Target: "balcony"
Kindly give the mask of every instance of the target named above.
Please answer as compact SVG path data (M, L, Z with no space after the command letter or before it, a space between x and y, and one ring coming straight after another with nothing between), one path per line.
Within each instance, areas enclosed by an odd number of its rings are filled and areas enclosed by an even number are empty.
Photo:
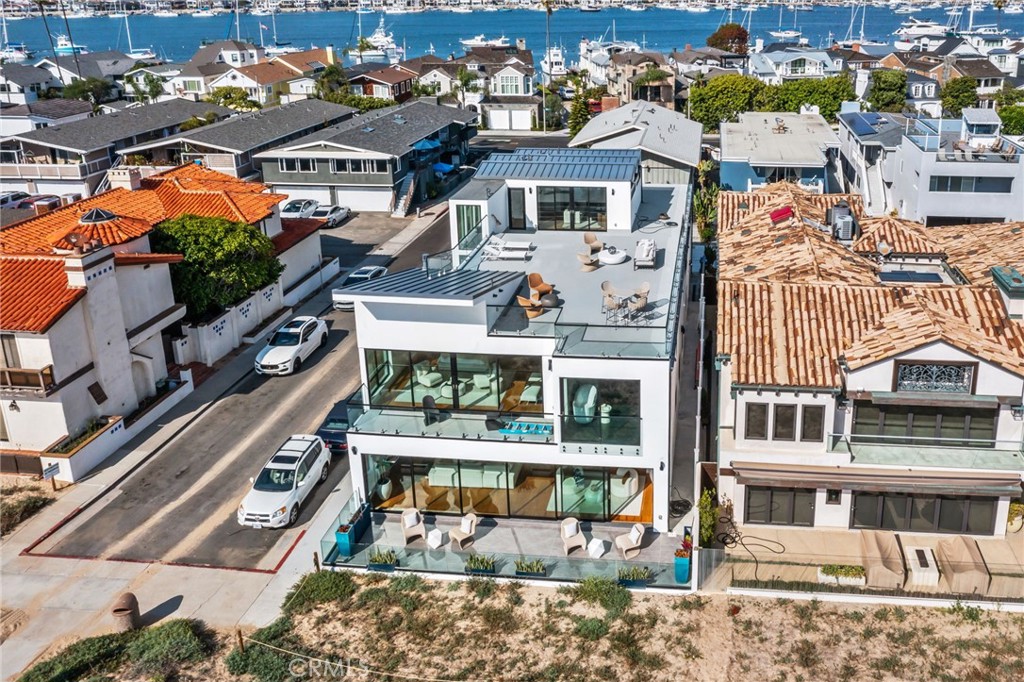
M42 369L0 368L0 390L9 391L31 391L48 395L56 388L52 365L48 365Z
M858 436L847 434L829 434L829 449L831 453L849 454L852 464L869 465L995 470L1024 470L1024 452L1019 441L1008 441L977 439L966 440L959 439L895 437L878 435Z
M390 407L373 407L357 406L350 403L349 419L351 425L348 432L355 433L463 440L547 444L554 444L554 415L539 413L516 415L493 413L455 412L438 407L436 419L427 418L425 409Z

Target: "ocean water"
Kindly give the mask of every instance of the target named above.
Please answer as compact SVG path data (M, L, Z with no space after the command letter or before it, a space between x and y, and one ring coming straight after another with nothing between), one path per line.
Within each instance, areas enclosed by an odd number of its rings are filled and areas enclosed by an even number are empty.
M575 60L581 38L611 38L613 33L620 39L634 40L652 50L666 52L689 45L704 45L706 37L728 18L728 12L714 11L703 14L657 9L637 13L613 8L590 14L564 8L550 16L550 44L563 46L569 63ZM423 55L432 45L438 55L461 54L459 40L483 33L489 38L505 35L511 39L524 38L538 61L543 57L545 41L545 14L537 10L462 13L428 12L385 16L385 24L399 46L404 46L408 57ZM166 61L187 61L204 40L222 39L235 36L234 15L223 14L213 18L133 16L129 20L134 48L150 47ZM352 12L283 13L276 17L278 40L305 48L333 44L339 51L356 43L357 15ZM843 39L851 28L851 8L821 6L810 12L796 12L795 25L814 46L827 46L830 38ZM124 19L96 18L68 20L74 41L93 50L128 48ZM42 57L50 51L42 18L31 18L8 23L11 42L24 42ZM867 38L886 40L908 15L896 15L886 8L867 7L864 33ZM779 26L779 9L773 6L752 13L751 36L772 42L768 32ZM270 17L240 16L242 38L260 43L260 23L270 27ZM1024 15L1003 15L1000 24L1014 36L1024 35ZM975 14L975 24L996 24L998 13L991 9ZM945 23L947 17L943 10L924 10L913 16ZM49 16L49 29L52 34L67 33L63 17ZM376 27L379 15L362 15L364 36ZM782 16L782 28L794 27L794 14L785 9ZM859 14L853 24L853 36L859 35L861 22ZM271 31L262 31L265 44L272 44ZM738 22L745 18L738 10L732 17Z

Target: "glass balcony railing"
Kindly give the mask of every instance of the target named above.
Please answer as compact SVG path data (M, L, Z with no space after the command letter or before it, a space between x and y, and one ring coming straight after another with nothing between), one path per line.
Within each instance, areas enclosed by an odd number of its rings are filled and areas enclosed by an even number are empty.
M641 417L598 415L592 417L570 416L561 416L561 440L565 443L578 443L612 445L624 445L639 446L641 438Z

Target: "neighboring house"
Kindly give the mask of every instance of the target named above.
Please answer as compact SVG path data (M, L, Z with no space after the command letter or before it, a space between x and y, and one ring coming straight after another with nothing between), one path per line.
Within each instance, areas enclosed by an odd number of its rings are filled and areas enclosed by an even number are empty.
M486 93L479 104L482 114L486 119L488 130L511 130L528 131L541 123L542 98L534 94L534 67L530 64L525 64L517 59L510 59L506 64L489 67Z
M315 76L331 65L339 63L333 45L328 45L324 48L318 48L280 55L269 59L271 63L282 65L290 69L298 76Z
M173 99L36 130L11 136L0 142L0 180L6 189L49 194L79 194L87 197L97 190L114 160L117 151L150 140L163 138L178 132L182 123L211 113L219 120L236 113L230 109L212 104Z
M788 46L777 51L765 51L750 54L748 64L749 74L770 85L780 85L789 81L805 79L820 79L841 74L844 70L842 59L838 56L825 51Z
M886 215L892 210L891 189L894 182L898 181L895 152L903 142L904 133L908 125L908 118L899 114L867 112L839 113L840 166L847 188L858 193L863 197L865 213L872 216Z
M282 94L290 94L289 82L298 78L293 70L283 65L270 62L265 62L241 67L233 68L211 80L208 86L211 91L224 87L238 87L245 91L250 99L257 102L261 105L276 103Z
M877 69L881 67L880 61L882 57L870 54L857 49L841 48L831 48L828 52L833 58L841 61L849 71L869 71Z
M689 119L683 114L640 100L595 115L570 142L570 147L585 147L593 149L636 149L641 151L642 182L646 185L672 184L687 187L693 179L693 172L701 159L702 124Z
M664 54L652 52L636 52L624 51L611 56L607 72L608 79L607 86L609 95L618 97L623 104L638 99L642 99L660 106L674 108L675 80ZM666 77L652 80L647 74L653 71L660 71L670 75Z
M39 99L41 95L50 89L61 89L64 85L50 71L35 66L13 63L0 64L0 102L15 104L23 104L33 102Z
M631 41L620 41L616 40L608 41L589 40L585 38L580 41L579 52L579 60L574 66L575 70L584 75L588 87L608 87L613 56L621 53L628 52L638 53L642 51L640 45Z
M367 96L382 99L393 100L398 103L403 103L411 98L413 86L416 76L415 72L396 64L358 75L350 76L348 80L350 90L353 94Z
M137 67L124 76L125 90L125 98L132 101L136 101L140 99L136 94L133 82L139 87L144 98L148 100L149 95L146 80L156 78L163 84L163 94L157 97L157 101L176 97L171 84L174 78L179 76L184 67L182 64L164 63Z
M916 112L928 117L939 117L942 113L941 90L939 83L933 78L926 77L912 72L907 72L906 106Z
M1008 503L1021 495L1024 394L1024 286L1024 229L1013 223L930 228L889 218L862 220L842 196L830 206L810 203L805 192L788 185L748 194L725 192L720 196L720 215L758 200L759 208L718 233L718 324L716 366L719 376L717 425L719 501L729 502L739 531L747 536L769 533L785 544L821 548L797 562L820 565L841 552L829 539L851 538L855 548L861 531L898 532L904 544L933 546L942 534L998 538L1005 534ZM859 237L849 249L833 237L851 224Z
M260 169L253 156L268 149L290 142L325 127L350 119L357 110L349 107L315 99L309 99L240 115L191 130L119 150L122 161L130 155L142 155L151 166L174 166L184 163L201 163L205 166L235 177L244 178L258 174Z
M390 211L410 208L414 203L424 200L438 164L449 170L464 164L468 154L468 140L475 135L476 113L419 101L412 101L405 104L374 111L323 129L254 156L262 165L262 178L276 191L298 198L312 198L324 203L340 204L358 211Z
M742 73L746 68L749 56L732 53L718 48L706 46L694 47L688 43L682 51L674 51L669 55L668 62L676 71L680 75L696 73L706 73L712 69L724 69Z
M749 113L739 113L738 122L721 123L721 162L720 177L723 190L748 191L769 184L782 181L795 182L813 191L824 193L839 192L840 186L836 173L839 139L822 116L815 114L774 113Z
M1020 53L1004 48L1000 48L990 52L987 56L989 61L998 69L1008 76L1013 77L1018 76L1021 57Z
M245 66L266 61L266 54L264 48L245 41L229 39L210 43L201 47L189 61L189 64L209 64L222 63L234 67Z
M681 380L680 325L687 299L674 293L687 287L688 193L685 187L643 187L638 150L520 149L483 160L473 179L448 202L453 250L442 269L411 269L342 289L340 294L353 301L361 380L348 437L354 495L388 517L409 508L440 516L473 513L480 517L534 519L532 532L557 538L562 518L595 523L640 524L654 531L651 542L670 529L670 497L694 498L692 464L673 467ZM597 274L579 270L577 256L586 247L583 230L632 253L637 240L654 239L661 254L649 269L635 270L629 265L611 266ZM609 279L622 297L643 286L648 294L633 309L603 312L601 279ZM527 274L535 273L559 292L546 301L558 307L525 310L520 303L532 297ZM530 243L529 261L493 257L511 242Z
M125 75L134 69L139 61L121 52L114 50L107 50L76 55L60 56L41 59L36 66L44 69L51 73L53 77L66 85L76 81L91 78L107 80L115 86L115 95L110 99L115 99L128 90L124 83Z
M47 127L67 124L90 117L92 113L92 104L79 100L45 99L0 109L0 137L5 137Z
M973 78L978 82L977 90L979 98L983 105L992 106L990 98L1002 89L1007 78L1006 74L986 59L962 59L936 67L931 75L942 84L955 77L968 77Z
M232 40L222 40L201 47L183 67L179 73L168 81L168 90L177 97L185 97L197 100L209 94L212 82L234 68L252 65L267 61L264 49L247 42Z
M458 83L458 71L465 66L457 63L431 63L423 65L417 80L422 87L429 88L435 95L448 95L453 93Z

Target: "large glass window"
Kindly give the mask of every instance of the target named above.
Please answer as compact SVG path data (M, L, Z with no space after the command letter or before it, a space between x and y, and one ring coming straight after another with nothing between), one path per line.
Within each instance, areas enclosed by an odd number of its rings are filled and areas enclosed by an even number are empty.
M516 467L517 471L509 477L509 510L512 517L557 518L558 512L555 499L556 479L556 467L552 465L522 464L511 464L510 467Z
M824 406L816 405L803 405L801 412L801 433L800 440L807 442L819 442L823 440L824 436Z
M537 187L538 203L538 229L547 230L577 230L602 231L607 228L607 206L606 187Z
M526 229L527 225L526 220L525 193L525 189L521 188L509 188L508 194L509 208L509 229Z
M918 495L891 493L854 492L851 526L855 528L873 528L900 531L987 534L993 534L997 498L983 497Z
M756 524L814 526L814 506L816 489L798 489L754 486L746 486L745 523Z
M562 439L569 442L604 443L623 445L640 445L640 382L635 380L610 380L563 378L562 383Z
M935 445L954 447L995 447L997 411L992 409L894 405L875 405L865 402L856 402L855 406L853 432L855 442L872 442L926 446Z
M457 224L459 241L461 242L471 231L478 227L481 220L482 211L480 205L476 204L458 204L456 207L456 220Z
M367 479L370 504L375 508L400 510L415 507L412 478L408 463L396 457L369 455L367 459Z
M508 489L510 482L514 488L513 478L518 475L521 465L515 463L460 461L459 466L459 478L462 495L463 513L471 512L485 516L508 516Z
M564 466L559 469L561 482L560 493L560 516L565 517L574 517L583 520L606 520L608 515L607 506L607 483L604 469Z
M774 412L773 431L773 440L778 440L793 441L796 437L796 421L797 407L794 405L787 405L781 404L775 406Z

